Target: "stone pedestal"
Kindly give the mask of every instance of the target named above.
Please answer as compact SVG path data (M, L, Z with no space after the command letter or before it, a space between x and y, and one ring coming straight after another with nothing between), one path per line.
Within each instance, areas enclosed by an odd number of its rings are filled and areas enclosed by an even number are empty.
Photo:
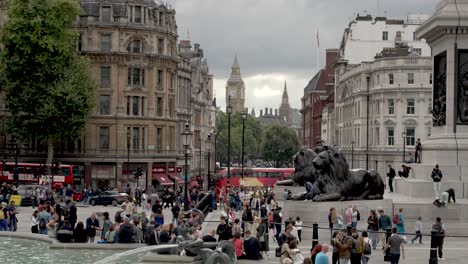
M463 190L463 186L468 182L468 113L467 109L468 101L464 100L468 97L468 77L464 77L464 73L468 73L468 67L464 66L464 62L468 63L468 56L461 55L468 49L468 0L440 0L437 5L435 14L416 31L418 37L425 39L432 49L433 63L433 121L430 137L422 143L423 147L422 164L415 167L415 178L426 181L431 182L430 173L434 164L439 164L444 175L443 181L458 182Z

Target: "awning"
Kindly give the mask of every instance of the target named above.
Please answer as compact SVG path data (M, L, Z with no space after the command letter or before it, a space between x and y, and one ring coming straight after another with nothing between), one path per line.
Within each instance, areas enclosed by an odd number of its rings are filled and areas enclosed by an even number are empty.
M180 177L176 174L174 173L170 173L169 175L171 179L175 180L175 182L179 184L183 184L185 181Z
M163 186L169 186L174 184L166 175L162 174L153 174L153 179L155 179Z

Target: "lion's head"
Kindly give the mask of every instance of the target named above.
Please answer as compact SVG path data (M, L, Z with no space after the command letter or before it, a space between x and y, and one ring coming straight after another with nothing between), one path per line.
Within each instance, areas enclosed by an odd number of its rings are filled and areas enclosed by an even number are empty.
M318 179L319 189L323 192L327 193L333 191L337 191L345 189L345 184L349 183L349 167L343 154L340 150L333 146L324 146L321 152L318 153L316 158L313 160L313 164L314 168L318 171Z
M315 152L313 152L310 148L306 147L302 147L299 151L293 158L294 164L296 171L302 170L302 169L313 166L313 161L316 156Z

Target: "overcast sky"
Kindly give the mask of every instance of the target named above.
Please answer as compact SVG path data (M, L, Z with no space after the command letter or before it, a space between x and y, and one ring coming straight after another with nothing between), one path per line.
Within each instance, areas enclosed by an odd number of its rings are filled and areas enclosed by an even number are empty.
M300 108L304 88L317 71L317 43L316 32L319 31L320 46L319 51L320 67L323 67L325 50L329 48L338 48L344 29L357 13L377 15L380 1L380 15L392 18L404 18L409 13L433 13L437 0L238 0L166 0L176 11L179 39L187 39L187 32L189 32L191 43L199 43L204 50L211 72L214 76L214 88L218 104L224 111L225 105L225 91L226 81L229 77L234 57L237 54L246 88L246 108L255 107L257 115L264 107L279 108L284 81L287 81L291 105L295 108Z

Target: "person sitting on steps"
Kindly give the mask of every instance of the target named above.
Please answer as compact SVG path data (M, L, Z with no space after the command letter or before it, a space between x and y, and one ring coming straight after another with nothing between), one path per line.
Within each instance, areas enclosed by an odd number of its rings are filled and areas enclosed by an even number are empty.
M398 176L399 174L400 178L408 178L409 176L409 172L410 174L411 167L407 166L403 164L402 166L402 170L400 171L398 171Z

